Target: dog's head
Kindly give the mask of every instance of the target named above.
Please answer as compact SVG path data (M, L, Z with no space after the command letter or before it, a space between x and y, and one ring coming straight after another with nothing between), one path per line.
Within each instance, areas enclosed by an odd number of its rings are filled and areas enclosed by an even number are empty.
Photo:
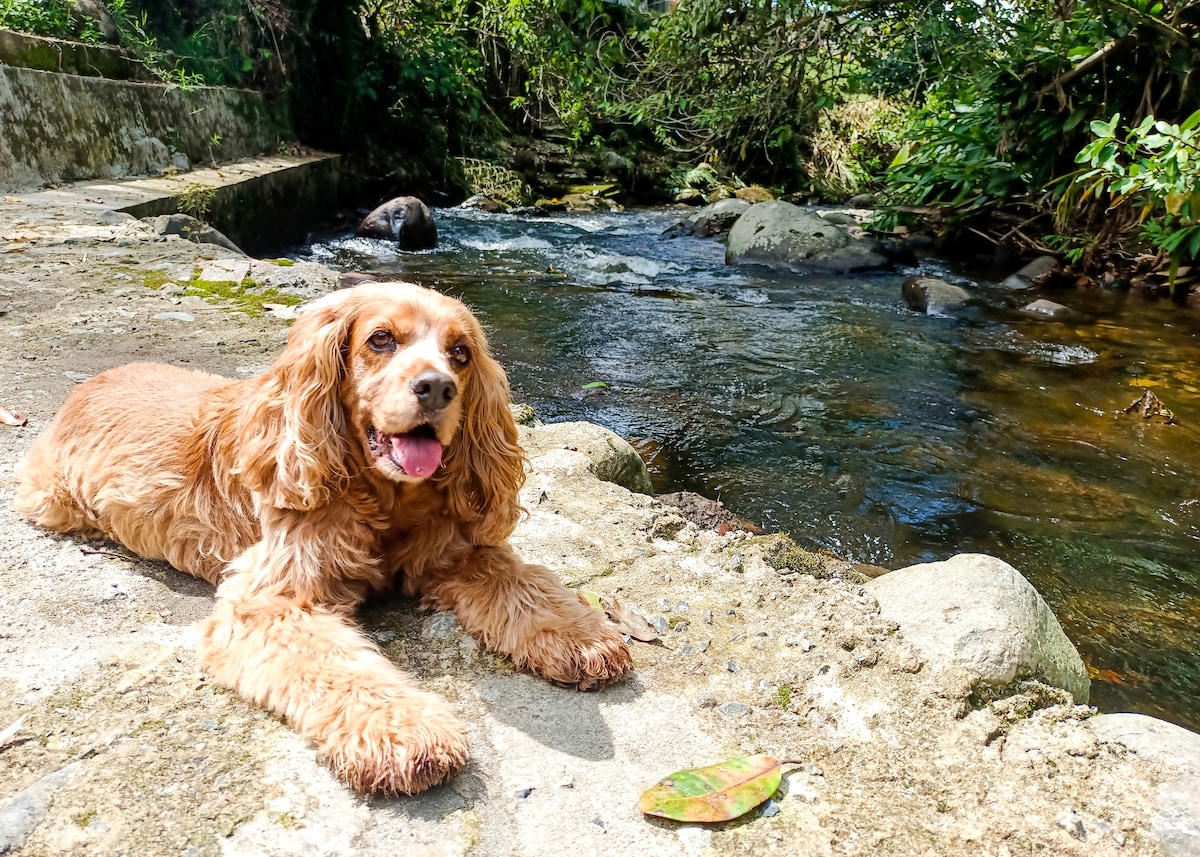
M302 308L283 352L261 383L261 402L243 409L241 472L247 483L277 507L313 509L328 501L330 487L350 477L351 461L364 458L372 472L398 484L430 480L447 493L447 511L477 526L476 539L484 543L505 539L517 518L516 494L525 472L508 403L509 390L505 373L490 355L481 325L463 303L437 292L408 283L371 283L332 293Z

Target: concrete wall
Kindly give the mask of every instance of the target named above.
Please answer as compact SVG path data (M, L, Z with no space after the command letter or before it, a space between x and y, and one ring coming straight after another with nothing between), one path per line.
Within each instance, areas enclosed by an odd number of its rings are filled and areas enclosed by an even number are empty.
M159 85L78 76L0 65L0 192L27 190L51 183L158 174L180 153L197 165L274 151L291 134L283 107L267 103L259 94L241 90L206 88L189 91Z
M118 48L87 44L20 33L0 29L0 63L11 66L54 72L149 82L155 82L156 78L141 64L133 60Z

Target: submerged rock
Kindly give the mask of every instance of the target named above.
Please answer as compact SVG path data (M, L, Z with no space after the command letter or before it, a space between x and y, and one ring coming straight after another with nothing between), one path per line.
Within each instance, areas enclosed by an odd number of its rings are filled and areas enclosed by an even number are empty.
M1057 302L1044 299L1039 299L1028 304L1022 308L1021 312L1030 315L1056 319L1063 319L1072 315L1071 309Z
M754 205L739 218L730 231L726 253L726 264L755 263L796 272L854 273L888 268L887 260L873 250L870 243L849 237L840 229L817 215L789 203L778 201L771 201Z

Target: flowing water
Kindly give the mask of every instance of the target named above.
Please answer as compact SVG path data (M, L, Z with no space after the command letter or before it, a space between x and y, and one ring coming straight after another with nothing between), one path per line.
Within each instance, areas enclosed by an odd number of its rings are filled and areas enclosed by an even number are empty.
M925 317L904 308L899 287L909 272L847 277L798 276L752 267L725 267L720 242L660 236L681 214L661 211L530 219L445 209L437 213L441 243L436 251L402 254L386 242L337 236L307 247L302 255L345 270L390 272L465 298L490 327L495 351L508 370L516 400L530 403L545 421L589 419L632 439L648 460L659 491L692 490L717 498L746 518L855 560L893 568L968 551L1001 556L1028 576L1054 609L1093 674L1093 703L1103 710L1137 710L1200 728L1200 311L1114 291L1080 290L1051 296L1077 311L1069 323L1028 319L1015 312L1031 295L1007 291L931 258L921 271L978 289L991 305L964 319ZM1122 412L1147 386L1175 413L1179 426Z

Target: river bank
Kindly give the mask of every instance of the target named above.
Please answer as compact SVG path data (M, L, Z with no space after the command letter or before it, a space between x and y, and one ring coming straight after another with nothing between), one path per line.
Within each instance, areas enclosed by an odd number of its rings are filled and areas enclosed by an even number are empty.
M21 724L2 749L0 828L14 854L303 854L317 847L336 854L555 854L568 842L579 853L798 853L1182 854L1195 844L1196 736L1147 718L1113 722L1046 685L1020 683L987 691L977 672L909 639L904 622L887 618L887 601L836 560L786 552L743 532L703 530L652 498L595 478L596 463L557 440L536 446L538 428L525 429L524 442L535 452L523 502L532 512L513 538L522 555L558 568L569 583L617 597L666 628L654 644L634 644L635 674L599 695L554 689L479 651L447 615L430 616L401 601L372 605L361 619L389 657L456 704L468 726L475 759L455 782L414 799L364 800L343 789L290 730L197 675L188 627L211 607L210 589L160 564L137 560L113 545L50 536L17 519L10 504L16 466L26 448L78 380L128 360L164 360L237 377L260 371L279 352L288 326L283 299L256 316L170 288L213 263L244 264L233 251L162 235L141 220L104 225L63 215L33 218L5 200L6 229L0 263L0 349L5 407L29 416L26 427L0 427L0 574L3 578L0 725ZM716 828L647 820L635 810L637 793L672 771L752 751L802 760L768 810ZM334 274L316 265L275 265L296 293L330 287ZM1159 735L1133 750L1152 727L1164 729L1181 750Z

